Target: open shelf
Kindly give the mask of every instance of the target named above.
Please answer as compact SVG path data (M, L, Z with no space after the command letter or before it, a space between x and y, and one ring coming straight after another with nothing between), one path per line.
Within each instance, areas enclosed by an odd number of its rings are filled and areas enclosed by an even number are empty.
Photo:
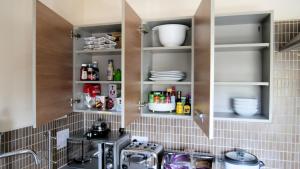
M147 47L143 48L144 51L159 52L191 52L192 47L190 46L181 46L177 47Z
M223 120L238 121L255 122L270 122L269 118L263 115L256 115L249 117L240 116L234 113L228 113L214 112L214 119L217 120Z
M162 45L159 40L159 35L158 30L154 30L154 32L152 29L157 26L167 24L180 24L188 26L190 28L186 33L186 38L183 44L183 46L191 46L192 42L192 28L191 30L193 19L189 17L187 18L178 19L172 20L162 20L156 21L158 20L152 21L145 21L143 24L143 26L147 33L146 32L143 36L143 42L142 46L147 47L162 47ZM160 50L160 48L154 48L154 50Z
M81 109L75 109L72 111L77 112L93 113L103 114L112 115L121 115L121 112L116 111L112 110L103 110L89 109L83 109L85 110Z
M269 82L214 82L215 85L218 85L223 86L221 85L227 86L225 85L232 86L269 86Z
M250 43L246 44L216 44L215 47L215 51L245 51L260 50L266 48L268 48L270 44L268 43Z
M120 49L103 49L101 50L78 50L74 53L79 54L101 54L116 55L120 55L122 50Z
M75 81L76 84L84 84L88 83L93 84L120 84L123 82L121 81Z
M150 84L157 85L161 84L172 85L190 85L193 83L189 81L143 81L143 84Z

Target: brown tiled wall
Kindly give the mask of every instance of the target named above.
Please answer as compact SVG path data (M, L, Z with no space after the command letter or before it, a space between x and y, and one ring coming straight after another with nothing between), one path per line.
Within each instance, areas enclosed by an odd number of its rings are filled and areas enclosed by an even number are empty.
M83 119L83 115L79 113L71 113L65 118L51 122L38 128L34 128L30 127L25 128L4 133L1 139L1 145L0 152L8 152L16 150L25 149L31 149L37 152L38 156L42 159L42 163L37 166L35 164L32 157L29 155L22 155L8 158L4 159L0 159L0 169L44 169L48 168L48 138L44 134L49 130L53 133L53 137L56 132L64 129L69 128L71 134L75 133L75 132L83 129L84 123ZM58 166L66 164L66 147L57 152Z
M192 120L182 120L151 118L140 118L126 129L133 135L145 136L149 137L150 141L163 144L168 149L193 149L197 151L207 151L219 155L224 151L236 148L243 148L257 155L260 159L266 163L266 169L300 169L300 50L281 53L277 51L278 47L283 45L300 32L300 21L286 21L275 23L275 42L276 50L274 56L274 80L273 119L272 123L256 123L244 122L222 121L215 121L214 140L209 140L199 128L194 124ZM86 121L87 119L86 127L90 126L94 120L100 117L99 115L91 114L86 114ZM115 116L101 116L103 118L114 122L115 127L119 126L120 118ZM218 162L215 168L220 169L222 164Z

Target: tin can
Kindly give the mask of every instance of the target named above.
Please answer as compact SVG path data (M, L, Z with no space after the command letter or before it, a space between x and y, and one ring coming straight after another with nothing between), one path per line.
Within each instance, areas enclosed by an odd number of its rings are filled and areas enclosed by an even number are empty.
M181 99L182 104L185 105L186 101L186 97L184 96L182 96Z
M154 94L151 92L149 95L149 103L154 103Z
M166 97L162 94L160 96L160 103L165 103L165 101Z
M160 96L159 95L155 95L154 98L154 103L159 103L160 101Z

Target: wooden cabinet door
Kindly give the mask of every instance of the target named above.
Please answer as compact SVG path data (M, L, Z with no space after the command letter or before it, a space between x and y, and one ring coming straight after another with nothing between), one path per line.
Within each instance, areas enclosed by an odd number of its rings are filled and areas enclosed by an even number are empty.
M73 28L71 24L44 5L41 2L37 1L36 8L36 65L35 69L36 81L35 85L36 117L36 125L38 126L46 123L61 117L72 111L69 101L72 96L72 67L73 63L72 58L72 48L73 50L72 38L70 38L70 33Z
M206 135L211 139L213 136L213 115L214 77L214 12L213 8L214 8L213 0L202 0L200 5L194 17L194 112L193 117L194 121L198 124Z
M121 123L123 129L128 125L135 120L140 117L139 104L141 93L141 34L139 30L141 24L141 20L135 12L125 0L123 0L122 31L122 63L124 67L123 72L123 80L124 82L122 87L124 104L124 109Z

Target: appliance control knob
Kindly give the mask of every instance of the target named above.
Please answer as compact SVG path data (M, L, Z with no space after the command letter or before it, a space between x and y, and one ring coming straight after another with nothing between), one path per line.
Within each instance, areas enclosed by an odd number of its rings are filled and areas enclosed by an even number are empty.
M122 165L122 169L128 169L128 166L124 164Z
M107 169L113 169L113 164L111 163L107 163L106 168Z
M107 153L111 150L110 149L109 147L105 147L104 152Z

